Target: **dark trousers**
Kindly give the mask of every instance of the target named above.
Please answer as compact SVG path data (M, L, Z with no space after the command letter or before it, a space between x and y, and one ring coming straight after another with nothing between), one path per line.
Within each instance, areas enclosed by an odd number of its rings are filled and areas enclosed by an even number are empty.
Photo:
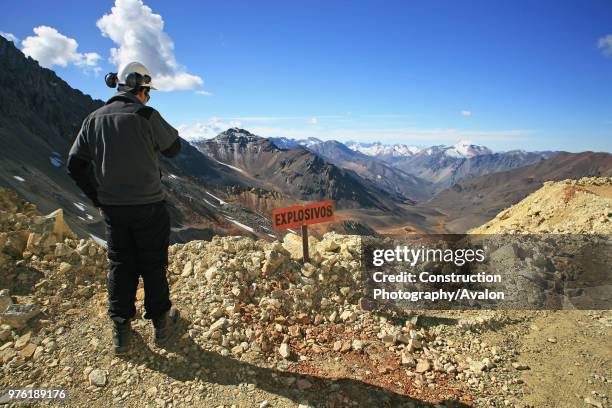
M123 323L127 319L133 318L136 312L134 304L139 277L143 279L145 296L144 300L145 318L154 319L161 316L172 307L169 298L169 289L166 273L168 262L168 252L170 229L170 218L164 200L153 204L125 206L101 206L106 226L109 262L110 266L107 283L109 303L109 316L114 322Z

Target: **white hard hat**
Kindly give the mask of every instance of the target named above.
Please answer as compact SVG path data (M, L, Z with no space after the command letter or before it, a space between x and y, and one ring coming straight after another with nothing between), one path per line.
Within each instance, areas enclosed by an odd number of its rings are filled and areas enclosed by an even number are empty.
M118 76L119 84L125 86L129 88L135 88L139 86L145 87L149 87L151 89L158 89L153 86L152 79L150 72L142 63L138 62L131 62L124 67L120 72Z

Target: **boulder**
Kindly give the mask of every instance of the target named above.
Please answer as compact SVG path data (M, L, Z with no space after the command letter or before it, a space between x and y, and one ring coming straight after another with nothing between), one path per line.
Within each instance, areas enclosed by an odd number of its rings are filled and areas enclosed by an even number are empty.
M38 306L34 304L11 304L0 316L0 320L4 323L16 329L20 329L24 327L30 319L39 314L40 310Z
M74 251L71 247L67 245L62 243L58 243L55 248L54 255L57 257L68 257L74 253Z
M4 233L5 237L3 240L4 242L2 250L5 253L13 257L21 257L26 247L29 231L9 231L8 233Z
M276 272L288 259L287 255L284 252L286 251L280 252L278 249L280 248L275 248L265 251L265 255L266 259L263 266L262 271L266 274L270 274ZM280 250L284 249L281 246Z
M289 252L291 259L297 260L301 260L303 258L302 243L302 237L296 234L292 233L288 233L283 239L282 246ZM315 237L309 235L308 239L309 245L309 254L311 258L316 257L318 251L317 250L319 242Z
M417 362L416 367L416 372L419 373L424 373L430 370L431 370L431 364L429 360L421 359L420 358Z
M51 230L55 235L58 241L59 242L63 241L66 237L70 238L74 238L75 236L74 232L71 230L65 222L64 219L63 209L60 208L45 216L45 223L42 224L42 231L36 231L38 232L42 232Z

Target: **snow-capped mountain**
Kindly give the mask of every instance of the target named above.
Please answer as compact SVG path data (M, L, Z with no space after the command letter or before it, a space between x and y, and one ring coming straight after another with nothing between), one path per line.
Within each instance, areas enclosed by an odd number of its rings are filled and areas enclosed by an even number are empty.
M346 146L352 150L374 157L409 157L420 152L420 148L413 146L408 146L404 144L399 144L387 145L379 142L369 143L365 143L350 141L345 143Z
M436 189L442 189L462 180L486 174L498 172L529 165L543 159L554 157L555 152L529 152L517 150L496 153L487 147L468 141L462 140L453 145L434 145L424 148L420 148L403 144L384 144L380 142L366 143L351 141L343 143L335 141L322 141L316 138L311 138L299 140L286 138L270 138L272 142L279 147L287 149L299 146L306 148L345 168L353 168L357 162L362 163L368 158L400 170L405 174L416 176L426 181L434 184ZM394 184L399 180L393 179L389 183ZM349 152L353 152L356 156L351 156ZM371 169L371 164L366 168ZM362 170L361 175L365 176Z
M284 149L288 149L293 148L298 146L302 146L307 148L315 146L320 144L324 141L314 137L310 137L305 139L295 139L283 137L269 137L268 139L273 143L279 148Z
M380 142L362 143L363 142L349 141L344 143L345 146L354 151L373 157L384 159L398 159L406 157L411 157L419 154L431 156L441 154L454 158L469 158L481 155L492 154L492 150L484 146L475 144L469 141L462 140L452 146L444 145L436 145L424 149L414 146L409 146L405 144L384 144ZM277 146L284 149L291 148L298 146L309 148L319 145L324 142L317 138L312 137L305 139L292 139L284 137L268 138Z
M451 157L462 158L469 158L481 155L488 154L493 154L492 150L484 146L474 144L469 141L460 141L449 148L445 150L445 154Z
M460 141L454 145L450 146L446 145L437 145L422 149L415 146L410 146L403 144L393 144L389 145L378 142L370 143L363 143L350 141L345 144L352 150L357 151L370 156L382 158L392 158L411 157L418 154L429 155L443 154L450 157L457 158L469 158L481 155L494 153L489 148L466 141Z

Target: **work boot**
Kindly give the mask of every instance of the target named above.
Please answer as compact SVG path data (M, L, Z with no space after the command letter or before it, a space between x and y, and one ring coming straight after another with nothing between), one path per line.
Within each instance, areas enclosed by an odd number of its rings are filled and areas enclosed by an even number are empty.
M129 350L130 341L132 332L131 325L131 320L127 319L124 323L113 322L112 338L114 349L116 355L126 354Z
M156 345L160 347L164 345L169 340L176 329L179 316L179 313L177 309L172 308L158 318L152 319L154 327L154 340Z

